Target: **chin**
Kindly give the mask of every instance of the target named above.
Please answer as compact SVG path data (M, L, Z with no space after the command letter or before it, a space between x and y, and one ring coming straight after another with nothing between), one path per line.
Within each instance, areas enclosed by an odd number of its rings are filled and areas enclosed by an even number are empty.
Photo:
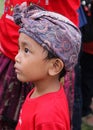
M18 75L17 74L17 79L22 82L27 82L25 79Z

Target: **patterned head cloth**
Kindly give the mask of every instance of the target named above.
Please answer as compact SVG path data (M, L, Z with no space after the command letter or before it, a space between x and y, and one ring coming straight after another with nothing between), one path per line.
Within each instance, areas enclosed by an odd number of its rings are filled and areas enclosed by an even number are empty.
M17 24L21 26L20 30L18 31L24 33L33 39L39 44L44 47L47 48L48 51L50 51L59 57L64 62L66 70L68 71L72 70L76 63L77 63L79 51L80 51L81 39L81 34L78 28L69 20L65 17L57 13L55 13L42 9L36 5L35 6L34 4L27 7L25 6L19 6L17 5L14 10L14 19L16 23Z

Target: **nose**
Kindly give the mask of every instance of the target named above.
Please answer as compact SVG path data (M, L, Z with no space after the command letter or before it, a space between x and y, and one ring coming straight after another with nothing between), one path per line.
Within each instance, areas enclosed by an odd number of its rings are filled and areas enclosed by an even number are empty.
M15 62L20 62L20 54L18 53L15 57Z

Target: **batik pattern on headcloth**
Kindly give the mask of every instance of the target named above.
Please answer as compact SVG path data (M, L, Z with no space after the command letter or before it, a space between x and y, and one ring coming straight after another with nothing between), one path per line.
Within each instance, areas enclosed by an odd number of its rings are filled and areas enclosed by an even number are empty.
M57 13L52 12L48 11L42 9L36 5L33 4L28 7L25 7L23 10L21 5L21 7L17 5L14 10L14 18L15 22L21 26L20 30L18 31L24 33L32 38L42 46L47 48L48 50L52 52L60 58L64 62L66 70L68 71L72 70L76 63L77 63L79 51L80 51L81 39L81 34L79 29L69 20L65 17Z

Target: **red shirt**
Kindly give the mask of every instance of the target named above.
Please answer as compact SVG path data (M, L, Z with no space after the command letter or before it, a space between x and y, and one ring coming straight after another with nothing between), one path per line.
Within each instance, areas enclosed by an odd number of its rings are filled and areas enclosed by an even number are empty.
M6 0L5 4L5 8L4 13L1 18L0 21L0 49L5 55L13 60L14 60L15 55L17 54L18 48L18 38L19 34L18 31L19 27L12 21L11 17L13 12L13 8L16 4L20 4L25 1L29 2L28 3L32 2L36 4L37 4L39 0ZM40 1L39 5L43 7L48 10L52 11L57 12L67 17L78 26L78 16L77 9L79 8L80 4L80 0L40 0ZM45 2L48 1L48 3Z
M65 94L63 87L61 86L59 91L51 93L46 94L42 96L35 98L30 98L30 97L34 90L31 91L28 95L22 107L20 114L19 120L17 125L16 130L70 130L70 122L68 108L67 100Z

